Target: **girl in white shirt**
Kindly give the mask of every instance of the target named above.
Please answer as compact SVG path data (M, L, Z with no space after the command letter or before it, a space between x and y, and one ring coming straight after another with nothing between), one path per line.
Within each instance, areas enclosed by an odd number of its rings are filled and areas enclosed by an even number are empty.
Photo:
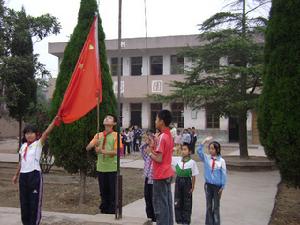
M41 218L42 195L43 187L43 182L40 164L40 160L43 146L48 136L55 126L53 122L57 119L56 117L44 132L38 140L37 134L37 130L34 126L28 125L24 128L23 133L24 137L23 138L24 143L21 146L19 151L20 159L16 173L13 177L12 181L15 185L19 179L20 204L21 208L21 217L23 225L39 225Z

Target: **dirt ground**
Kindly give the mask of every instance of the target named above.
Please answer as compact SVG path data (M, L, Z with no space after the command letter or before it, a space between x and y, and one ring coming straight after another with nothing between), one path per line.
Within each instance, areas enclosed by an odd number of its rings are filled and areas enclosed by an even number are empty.
M74 213L93 214L99 213L98 207L100 203L98 183L96 178L87 178L87 183L86 202L80 207L78 206L79 198L79 187L78 183L79 179L79 175L70 175L60 172L54 172L44 175L43 210L50 211ZM123 205L130 203L143 197L143 184L142 170L134 169L122 169L123 181ZM19 207L19 200L18 185L12 185L10 181L14 172L14 168L0 168L0 207Z
M277 192L276 200L271 219L269 225L300 225L300 189L296 189L291 187L290 188L285 184L281 183L278 187L278 194Z

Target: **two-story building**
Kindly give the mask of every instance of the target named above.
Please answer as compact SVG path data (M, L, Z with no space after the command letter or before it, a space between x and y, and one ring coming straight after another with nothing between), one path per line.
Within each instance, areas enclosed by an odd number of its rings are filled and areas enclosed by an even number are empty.
M167 95L171 91L170 82L176 80L181 82L184 78L184 68L192 66L192 60L188 58L176 56L184 47L191 46L198 46L202 43L200 43L197 35L184 35L180 36L169 36L159 37L123 39L122 42L121 66L122 70L121 85L121 105L122 127L128 127L132 125L138 125L144 129L153 128L156 114L161 109L168 109L173 113L174 121L178 128L185 128L194 127L203 135L209 134L224 142L238 142L238 124L236 118L232 117L226 118L218 116L206 109L197 110L193 110L182 102L174 102L169 104L153 102L147 97L152 94L158 94ZM117 88L117 56L118 58L117 39L113 40L106 40L107 55L114 84L113 88L116 94ZM249 143L258 144L258 136L255 113L249 112L247 122L248 135ZM63 42L49 43L49 53L58 57L59 64L60 63L67 43ZM55 79L50 81L50 86L48 96L51 98L54 89Z

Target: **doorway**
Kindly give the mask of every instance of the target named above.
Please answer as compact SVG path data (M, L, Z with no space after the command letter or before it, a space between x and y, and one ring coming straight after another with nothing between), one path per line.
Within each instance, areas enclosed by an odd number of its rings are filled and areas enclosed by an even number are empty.
M131 112L131 123L130 121L131 126L137 125L137 126L141 127L142 117L142 104L140 103L132 103L130 104Z
M236 117L229 117L229 142L239 142L239 127L238 118Z

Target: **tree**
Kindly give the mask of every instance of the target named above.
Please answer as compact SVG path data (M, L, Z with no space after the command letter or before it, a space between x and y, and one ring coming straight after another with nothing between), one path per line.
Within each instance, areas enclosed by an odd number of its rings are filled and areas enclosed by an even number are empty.
M80 196L79 204L83 203L85 194L85 184L87 175L92 175L95 171L95 156L92 157L87 155L85 148L96 132L97 122L96 123L97 114L95 109L94 109L81 119L71 124L62 124L59 128L55 129L50 138L50 147L55 157L55 162L57 166L60 166L70 173L75 173L80 172ZM70 40L65 49L63 59L60 67L60 71L57 78L56 85L51 106L51 116L54 117L57 113L67 87L84 43L86 39L94 17L95 13L98 12L96 0L81 0L78 21ZM100 15L98 24L99 50L101 66L103 91L102 92L103 100L100 106L100 113L99 113L101 129L104 129L101 122L108 113L116 114L116 101L114 93L112 89L112 81L107 61L105 46L105 35L102 27Z
M22 125L23 120L26 115L31 104L34 104L36 99L36 84L34 74L33 51L33 45L30 34L29 29L29 25L24 8L22 10L14 15L15 19L14 27L11 39L10 48L10 57L6 61L6 66L5 89L6 103L9 111L9 115L13 118L17 120L19 124L19 146L21 145Z
M281 174L282 180L297 187L300 187L300 154L299 150L300 142L300 100L300 95L299 91L300 81L300 69L299 65L300 61L300 2L291 0L273 0L266 35L265 58L265 70L263 78L263 89L260 99L258 119L258 124L260 135L260 139L265 149L266 153L270 158L275 159L279 168Z
M23 7L20 12L4 7L4 1L0 1L0 68L2 72L0 76L1 86L1 108L3 112L4 104L7 106L10 116L19 122L19 143L20 145L21 137L22 123L25 118L33 112L29 110L36 104L36 88L38 83L42 83L43 78L50 74L41 63L37 59L38 55L33 54L33 45L32 38L36 38L40 40L51 34L57 34L60 29L60 25L55 17L46 14L39 17L34 17L26 15L25 9Z
M255 107L258 96L257 89L261 84L261 78L263 58L263 45L262 41L263 31L266 25L267 20L262 17L255 17L252 14L256 8L267 4L267 1L257 0L255 5L250 8L246 6L246 0L238 0L229 5L237 10L233 12L226 11L217 13L205 21L200 26L200 32L199 38L201 47L189 48L182 53L185 56L195 59L194 65L190 68L186 69L186 77L184 82L174 82L170 85L174 88L170 95L162 98L168 101L182 101L186 104L192 106L194 109L203 107L213 109L215 113L221 116L233 116L237 117L239 125L239 139L240 157L244 158L248 158L246 119L247 121L247 112Z

